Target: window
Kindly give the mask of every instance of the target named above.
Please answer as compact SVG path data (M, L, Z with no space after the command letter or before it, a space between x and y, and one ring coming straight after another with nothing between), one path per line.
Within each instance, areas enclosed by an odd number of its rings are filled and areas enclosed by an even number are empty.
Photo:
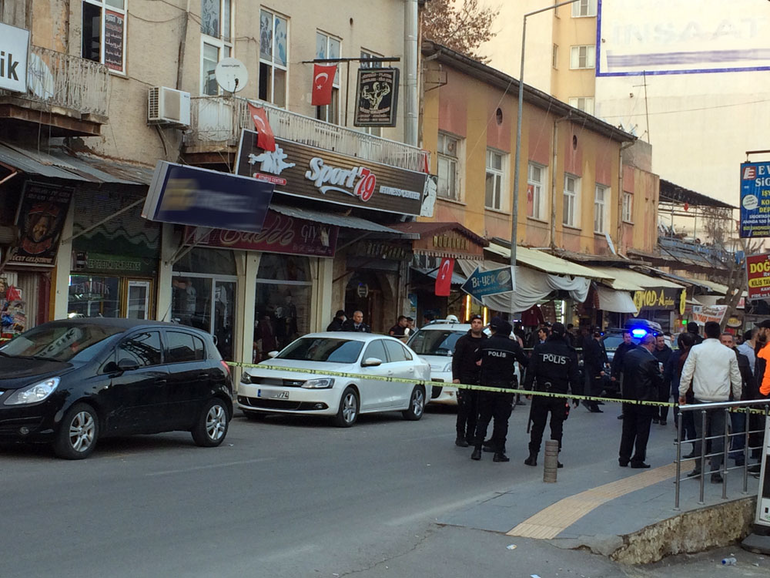
M558 69L558 50L559 46L557 44L553 44L552 49L552 66L554 69Z
M587 17L595 17L597 14L597 0L579 0L572 4L572 18Z
M258 96L260 100L272 103L280 107L285 107L287 103L288 49L288 20L267 10L261 9L260 14L260 60Z
M374 136L381 137L382 133L382 127L361 127L364 133ZM365 59L375 59L383 56L364 49L361 49L360 58ZM383 62L368 62L363 59L360 63L360 68L371 68L381 66Z
M594 214L594 232L597 233L603 234L607 232L607 206L609 187L601 185L596 185L595 191Z
M595 45L585 45L583 46L575 46L571 47L570 62L570 69L591 69L595 68Z
M565 181L563 195L564 199L563 216L563 225L571 227L579 227L579 213L580 177L571 175L565 175Z
M334 124L340 124L340 73L338 69L335 69L335 74L332 85L332 100L330 105L316 107L316 118ZM341 40L321 32L316 32L316 59L335 59L340 58L341 52Z
M196 360L196 353L192 335L190 334L178 331L166 331L167 363L191 362Z
M215 78L215 68L220 60L231 57L233 53L232 32L233 23L232 10L232 0L201 0L201 33L206 36L202 39L201 62L201 94L206 95L218 95L220 90Z
M81 56L86 59L102 63L114 72L125 73L126 38L126 4L128 0L83 0L82 7L82 49Z
M385 349L383 344L383 340L379 339L381 340L376 340L370 343L365 352L363 359L375 358L380 360L384 363L388 363L388 360Z
M439 133L438 138L438 187L437 196L458 201L460 200L459 167L459 151L460 139L444 133Z
M546 220L545 211L546 213L545 201L546 197L544 189L546 177L547 167L542 166L534 163L529 163L528 168L527 197L527 216L535 219Z
M120 364L121 360L128 360L134 362L140 367L156 365L161 363L161 345L159 332L152 331L133 335L121 342L116 352L116 363Z
M594 97L569 97L569 105L580 110L592 115L594 114Z
M410 360L411 356L407 357L408 353L401 344L388 340L384 341L385 346L390 362L402 362Z
M627 223L633 223L633 194L628 192L624 192L622 202L622 220Z
M503 210L504 170L504 154L493 150L488 150L486 160L486 184L485 207L498 210Z

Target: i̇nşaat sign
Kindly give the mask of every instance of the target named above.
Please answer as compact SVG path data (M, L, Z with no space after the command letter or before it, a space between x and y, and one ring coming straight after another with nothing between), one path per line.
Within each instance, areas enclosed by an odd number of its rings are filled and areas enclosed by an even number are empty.
M276 150L272 152L261 149L257 146L257 132L244 129L241 137L235 174L263 180L270 176L285 179L286 183L276 185L275 193L304 197L350 207L364 208L401 214L419 215L427 178L426 174L407 170L276 138Z

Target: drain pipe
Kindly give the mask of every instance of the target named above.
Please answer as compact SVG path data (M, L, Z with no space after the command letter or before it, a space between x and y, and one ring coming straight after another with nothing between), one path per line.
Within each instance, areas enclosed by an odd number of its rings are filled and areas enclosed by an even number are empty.
M404 39L405 97L405 129L404 140L407 145L418 146L418 84L417 80L419 49L418 43L419 27L419 19L418 0L405 0Z
M571 119L571 115L569 114L555 120L554 119L552 141L552 159L551 198L551 208L550 249L556 249L556 225L557 219L556 202L557 190L556 181L558 154L558 124L563 121Z

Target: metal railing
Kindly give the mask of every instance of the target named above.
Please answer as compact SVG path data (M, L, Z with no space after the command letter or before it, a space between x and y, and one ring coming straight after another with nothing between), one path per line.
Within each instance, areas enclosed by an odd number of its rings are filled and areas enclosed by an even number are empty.
M0 91L0 98L13 98L43 104L47 107L59 107L83 114L92 114L107 116L110 78L108 68L100 63L37 46L31 46L28 68L28 92L24 94Z
M271 127L276 137L326 150L405 169L422 172L425 161L425 154L421 149L399 142L381 138L298 114L260 102L255 104L266 110ZM238 143L242 129L253 129L254 125L249 113L248 100L238 97L212 96L201 96L191 98L191 129L185 133L184 144L191 147L201 147L214 145L233 146Z
M760 443L752 446L749 441L756 433L763 439L765 429L764 422L770 413L770 399L734 402L708 403L697 403L678 406L676 450L675 510L679 510L681 482L695 479L699 480L699 504L705 504L705 479L707 474L722 478L711 478L721 483L722 489L722 499L727 499L727 481L729 471L742 470L742 494L748 494L748 479L750 468L749 462L750 452L763 450L764 444ZM696 463L695 469L682 479L681 471L682 459L689 461L693 458L682 458L682 447L683 443L693 443ZM701 435L693 439L683 440L683 429L684 417L692 413L694 420L699 420ZM723 431L709 433L710 425L714 420L718 411L724 420ZM732 416L744 416L743 431L731 431ZM706 459L722 458L721 467L717 470L706 471ZM708 445L714 441L721 441L724 445L722 452L708 452ZM727 466L730 453L743 459L735 461L743 463L732 467ZM762 422L761 428L751 429L751 415L759 417ZM732 441L743 442L741 447L730 450Z

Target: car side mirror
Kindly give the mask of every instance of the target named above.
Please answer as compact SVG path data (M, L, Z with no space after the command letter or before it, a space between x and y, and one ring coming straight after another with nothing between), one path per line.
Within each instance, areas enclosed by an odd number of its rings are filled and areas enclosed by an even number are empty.
M361 363L362 367L374 367L379 366L383 363L382 360L372 357L371 358L367 358Z
M122 358L117 364L117 368L121 371L129 371L134 370L139 368L139 364L135 361L127 358Z
M271 351L268 353L268 357L272 359L277 357L279 353L279 351Z

